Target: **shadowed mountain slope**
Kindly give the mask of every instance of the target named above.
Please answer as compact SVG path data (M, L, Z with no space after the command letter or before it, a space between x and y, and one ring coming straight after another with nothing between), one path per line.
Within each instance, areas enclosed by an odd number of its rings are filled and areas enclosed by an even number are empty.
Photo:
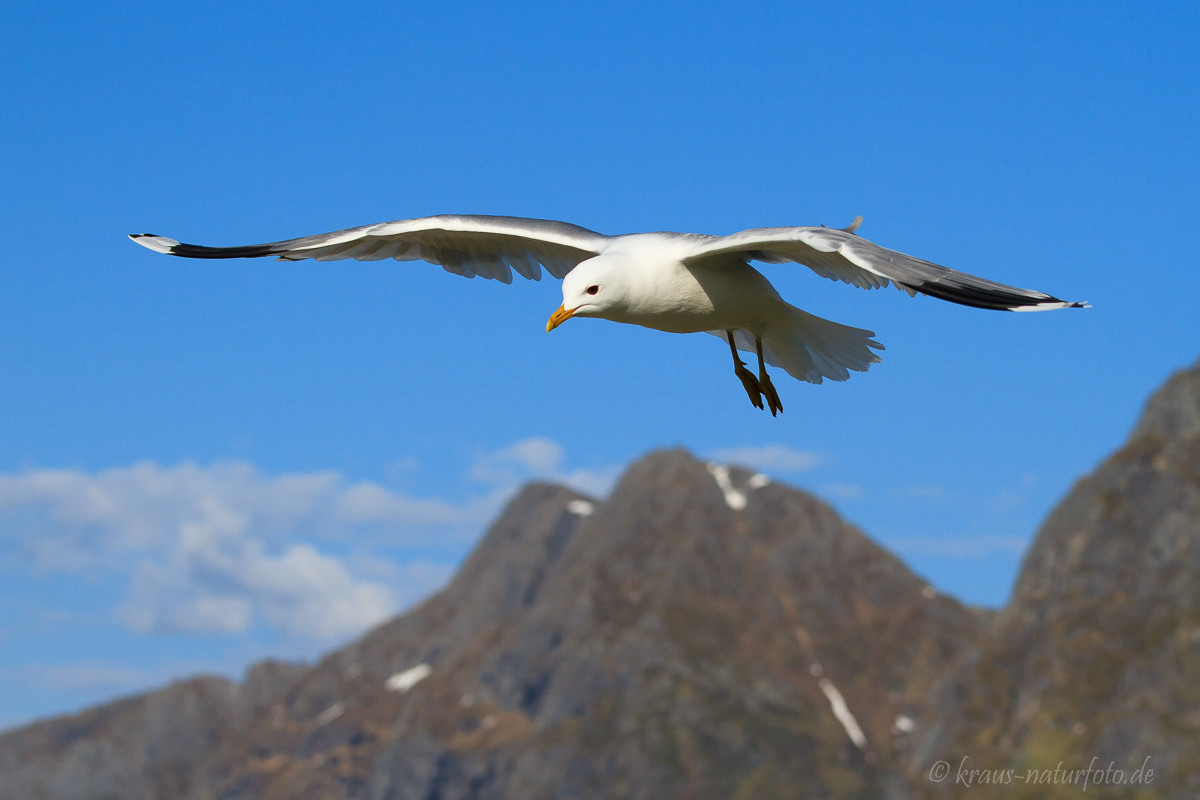
M180 716L179 725L214 731L191 748L190 760L152 760L135 772L145 784L127 797L567 798L879 796L899 764L916 714L935 679L961 650L977 643L983 618L933 590L818 499L744 471L701 463L682 451L652 453L631 467L604 503L555 486L532 484L515 497L446 590L309 668L262 665L239 687L225 682L208 715ZM55 732L30 739L32 727L0 737L0 795L16 785L45 797L102 797L107 788L78 772L69 793L46 777L101 745L85 714L52 722ZM158 735L128 704L149 703L160 693L107 706L142 746ZM157 770L171 773L171 785L149 779ZM39 751L36 767L16 754Z
M996 618L986 640L939 689L929 709L910 770L918 795L958 796L962 788L927 781L931 762L942 758L957 766L965 755L977 767L1029 769L1100 766L1114 765L1130 776L1139 766L1156 770L1153 781L1143 785L1092 786L1088 793L1103 796L1149 796L1185 799L1200 796L1200 366L1176 373L1149 401L1128 442L1075 487L1048 517L1027 554L1011 602ZM1024 786L972 787L973 797L1079 797L1080 786Z
M530 484L515 497L447 587L416 608L309 666L265 662L252 668L242 683L204 677L0 735L0 798L241 800L309 797L384 800L498 800L502 798L890 798L1081 797L1079 781L1029 779L1026 770L1122 768L1123 784L1091 778L1087 796L1190 799L1200 792L1200 392L1200 364L1175 376L1151 398L1128 443L1077 484L1047 519L1027 555L1009 606L995 614L968 609L937 592L815 497L742 470L703 463L682 451L654 452L631 466L603 503L558 486ZM999 785L961 782L962 768L1013 773ZM928 777L939 760L951 768L941 782Z

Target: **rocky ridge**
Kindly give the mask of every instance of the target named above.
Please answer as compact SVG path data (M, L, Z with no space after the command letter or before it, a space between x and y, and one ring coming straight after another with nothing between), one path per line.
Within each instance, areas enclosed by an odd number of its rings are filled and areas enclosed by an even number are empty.
M1200 484L1200 368L1199 364L1174 376L1150 401L1128 442L1076 486L1047 519L1025 559L1011 602L996 614L980 613L938 593L817 498L738 468L702 463L681 450L653 453L632 466L603 503L559 486L531 484L516 496L448 586L426 602L310 666L263 663L238 683L206 677L0 735L0 798L419 798L628 798L957 797L966 790L953 772L964 763L995 771L1115 765L1155 769L1152 781L1089 786L1090 796L1192 798L1200 786ZM1010 782L969 786L978 797L1079 797L1079 784ZM949 778L930 781L931 765L951 764Z
M1128 442L1076 485L1045 521L1026 556L1011 601L996 617L982 643L939 686L925 714L929 723L918 737L909 773L918 796L957 796L962 787L928 782L926 774L934 760L1016 769L1018 774L1063 764L1070 767L1115 766L1130 776L1139 767L1156 770L1153 782L1093 787L1090 793L1102 796L1200 797L1200 543L1200 363L1176 374L1150 398ZM1078 797L1079 785L1011 785L977 787L975 797Z
M792 797L796 794L878 797L901 761L915 716L933 681L982 628L981 617L933 589L816 498L741 469L702 463L681 450L651 454L631 467L604 503L560 487L535 483L518 494L443 592L308 668L260 664L240 686L208 678L213 707L179 709L174 718L181 729L213 732L190 747L190 761L165 759L132 773L120 797L265 798L307 796L362 798L632 797L717 796ZM16 787L30 797L99 797L109 790L83 772L70 772L74 795L46 777L79 760L99 733L85 715L57 720L45 735L31 739L28 729L0 737L0 796ZM139 713L119 703L104 707L147 746L158 734ZM176 777L170 786L149 776L160 767ZM43 756L35 763L20 757L32 748Z

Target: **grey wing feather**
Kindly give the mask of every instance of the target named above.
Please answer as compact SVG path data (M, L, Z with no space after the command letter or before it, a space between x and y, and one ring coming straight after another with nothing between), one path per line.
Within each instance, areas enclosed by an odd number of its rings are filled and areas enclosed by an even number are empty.
M211 247L187 244L152 234L132 234L129 238L155 251L191 258L245 258L273 256L286 260L424 260L465 277L481 277L511 283L514 269L525 278L540 280L542 266L553 276L560 279L580 262L599 254L611 237L569 223L516 217L469 215L444 215L381 223L271 243L234 247Z
M955 270L882 247L853 233L856 223L847 230L820 227L760 228L707 240L684 263L734 258L772 263L795 262L807 266L820 276L866 289L882 288L891 284L911 295L920 293L961 304L980 308L1019 311L1042 310L1067 307L1086 307L1086 303L1064 301L1043 292L1014 287Z

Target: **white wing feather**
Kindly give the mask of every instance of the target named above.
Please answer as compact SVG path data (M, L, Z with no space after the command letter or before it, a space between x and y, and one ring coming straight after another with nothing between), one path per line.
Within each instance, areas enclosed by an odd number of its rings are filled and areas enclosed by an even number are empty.
M381 223L272 243L235 247L211 247L183 244L169 238L147 234L130 235L134 241L158 252L197 258L228 258L274 256L287 260L425 260L456 274L512 282L513 272L537 281L543 268L560 279L583 260L599 255L615 238L565 222L501 216L443 215ZM1018 311L1087 306L1083 303L1064 301L1043 292L1010 286L954 270L877 245L854 234L861 217L845 229L818 227L758 228L726 236L671 234L691 242L691 250L683 264L714 263L757 260L770 263L797 262L823 277L868 290L893 285L911 295L922 293L969 306Z
M723 237L710 237L696 247L685 263L717 262L732 259L773 263L794 262L807 266L820 276L865 289L881 288L893 284L910 295L922 293L960 304L983 308L1020 311L1087 306L1083 303L1064 301L1043 292L1010 286L958 271L882 247L854 234L859 218L849 228L797 227L751 229Z
M481 277L511 283L514 271L527 279L540 280L542 266L554 277L561 278L581 261L598 255L612 238L570 223L513 217L470 215L443 215L416 219L393 221L271 243L234 247L212 247L184 244L169 238L147 234L132 234L130 239L158 252L193 258L233 258L274 256L286 260L424 260L441 266L448 271L466 277Z

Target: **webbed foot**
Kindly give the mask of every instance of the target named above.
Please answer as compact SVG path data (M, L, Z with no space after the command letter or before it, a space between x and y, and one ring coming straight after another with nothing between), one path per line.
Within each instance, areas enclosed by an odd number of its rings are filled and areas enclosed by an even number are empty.
M764 393L758 379L741 363L735 363L735 374L741 381L751 401L756 408L764 409L763 398Z
M759 374L757 381L761 391L765 398L773 417L783 410L782 403L773 384L765 370Z

